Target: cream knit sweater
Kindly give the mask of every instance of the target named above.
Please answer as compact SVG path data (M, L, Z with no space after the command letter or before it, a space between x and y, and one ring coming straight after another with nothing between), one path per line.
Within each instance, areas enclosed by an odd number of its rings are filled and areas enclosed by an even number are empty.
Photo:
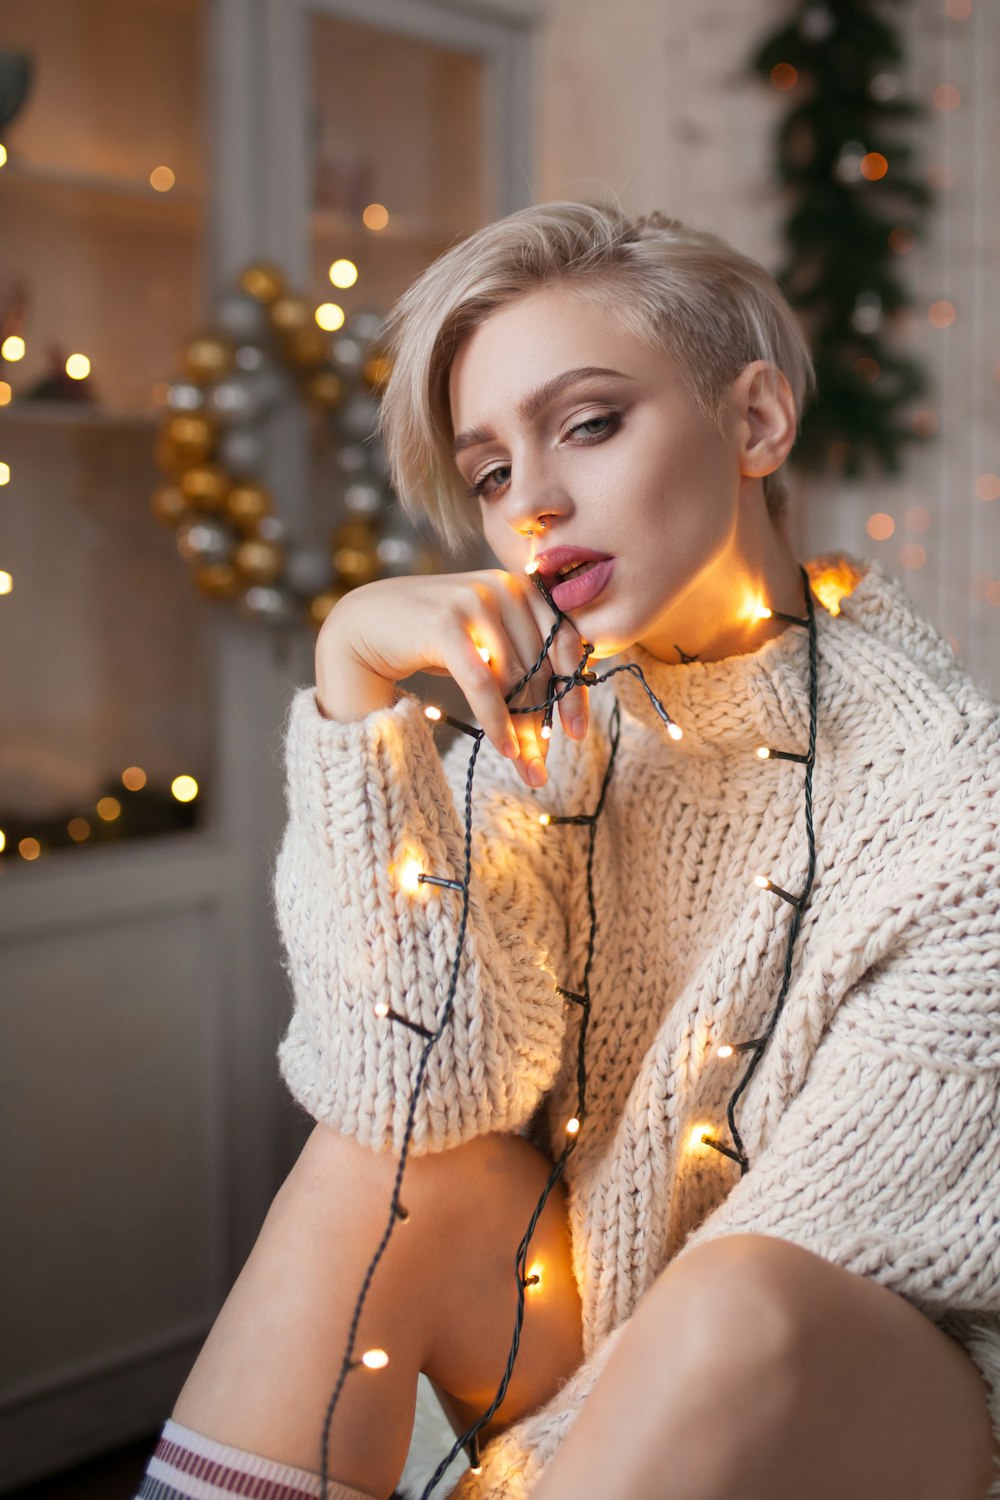
M691 1138L702 1125L731 1146L725 1110L748 1054L718 1058L717 1046L764 1033L780 988L792 906L752 882L758 871L797 894L807 871L802 764L757 758L758 745L805 753L808 730L808 632L794 625L753 653L713 663L663 664L637 645L597 670L634 660L685 736L672 741L632 672L591 689L592 729L581 744L554 730L546 787L532 792L486 741L476 762L469 916L452 1021L431 1054L410 1149L439 1152L483 1132L526 1130L557 1156L576 1105L576 1040L582 1012L555 988L580 989L589 930L583 826L540 826L537 814L592 812L609 757L609 711L621 704L621 742L596 836L593 876L598 926L587 1050L587 1113L566 1173L575 1272L583 1303L585 1361L551 1401L484 1446L482 1475L466 1474L454 1493L470 1500L522 1500L559 1445L638 1300L671 1259L712 1238L745 1231L782 1237L895 1290L963 1342L986 1378L1000 1435L1000 936L997 915L1000 716L883 565L870 561L836 616L816 602L819 662L818 733L814 777L815 881L794 949L792 980L778 1025L736 1110L750 1171ZM397 878L404 858L437 875L463 878L465 777L473 741L460 735L443 758L414 695L349 725L323 719L307 686L290 703L286 743L288 818L272 886L296 1006L278 1056L287 1087L310 1114L374 1148L399 1151L424 1038L374 1011L379 1001L434 1030L450 988L461 894L432 886L409 895Z

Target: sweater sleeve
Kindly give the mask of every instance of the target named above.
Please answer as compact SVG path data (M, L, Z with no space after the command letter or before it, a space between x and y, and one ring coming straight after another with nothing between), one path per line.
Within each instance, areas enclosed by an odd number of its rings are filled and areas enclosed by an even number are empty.
M552 773L545 787L533 793L487 741L482 742L473 773L470 897L463 931L461 890L413 883L416 871L462 882L465 869L465 795L472 740L461 734L442 759L418 698L404 691L395 705L346 724L322 716L312 686L297 690L288 709L285 738L287 820L273 870L272 894L294 1001L294 1011L278 1052L281 1073L294 1098L315 1118L378 1150L401 1150L426 1039L385 1010L436 1033L453 999L441 1036L431 1045L415 1107L410 1149L416 1154L446 1149L484 1132L514 1132L526 1124L559 1070L566 1006L555 986L564 982L565 906L558 863L547 862L538 813L551 805Z

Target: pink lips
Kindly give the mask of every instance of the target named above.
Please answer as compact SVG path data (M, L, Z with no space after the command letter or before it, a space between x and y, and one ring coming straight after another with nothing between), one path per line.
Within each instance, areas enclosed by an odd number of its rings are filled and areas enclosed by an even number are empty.
M549 589L553 600L560 610L569 611L579 608L595 599L603 590L608 582L614 569L616 558L608 558L597 562L583 574L570 578Z

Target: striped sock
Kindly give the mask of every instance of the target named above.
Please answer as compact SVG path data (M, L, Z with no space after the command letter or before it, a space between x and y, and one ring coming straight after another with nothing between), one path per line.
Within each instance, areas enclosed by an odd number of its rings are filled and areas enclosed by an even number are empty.
M324 1493L319 1475L223 1444L169 1419L165 1423L134 1500L226 1500L235 1495L254 1500L318 1500ZM376 1500L370 1495L328 1478L326 1486L326 1500Z

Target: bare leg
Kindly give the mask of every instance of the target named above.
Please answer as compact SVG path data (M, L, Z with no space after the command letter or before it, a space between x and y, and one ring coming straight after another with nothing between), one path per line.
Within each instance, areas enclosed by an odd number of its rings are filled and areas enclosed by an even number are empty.
M423 1370L455 1398L456 1411L478 1416L494 1397L509 1351L516 1307L514 1256L551 1167L545 1156L518 1136L488 1135L448 1152L409 1158L400 1193L409 1219L398 1223L369 1288L354 1355L381 1346L391 1355L387 1368L349 1373L341 1394L330 1435L330 1475L376 1496L390 1495L404 1466L412 1429L418 1371ZM318 1473L323 1419L341 1366L348 1330L364 1275L386 1226L397 1161L390 1153L374 1153L324 1126L317 1126L271 1208L259 1237L178 1399L172 1416L179 1422L216 1439ZM543 1286L527 1296L520 1351L506 1398L484 1438L546 1401L581 1359L580 1306L571 1270L563 1185L556 1184L533 1236L529 1260L543 1267Z
M701 1246L666 1269L641 1302L564 1443L544 1473L532 1500L576 1500L585 1493L605 1500L775 1500L842 1500L940 1500L984 1500L989 1483L992 1441L984 1382L966 1352L909 1303L880 1285L778 1238L736 1234Z

